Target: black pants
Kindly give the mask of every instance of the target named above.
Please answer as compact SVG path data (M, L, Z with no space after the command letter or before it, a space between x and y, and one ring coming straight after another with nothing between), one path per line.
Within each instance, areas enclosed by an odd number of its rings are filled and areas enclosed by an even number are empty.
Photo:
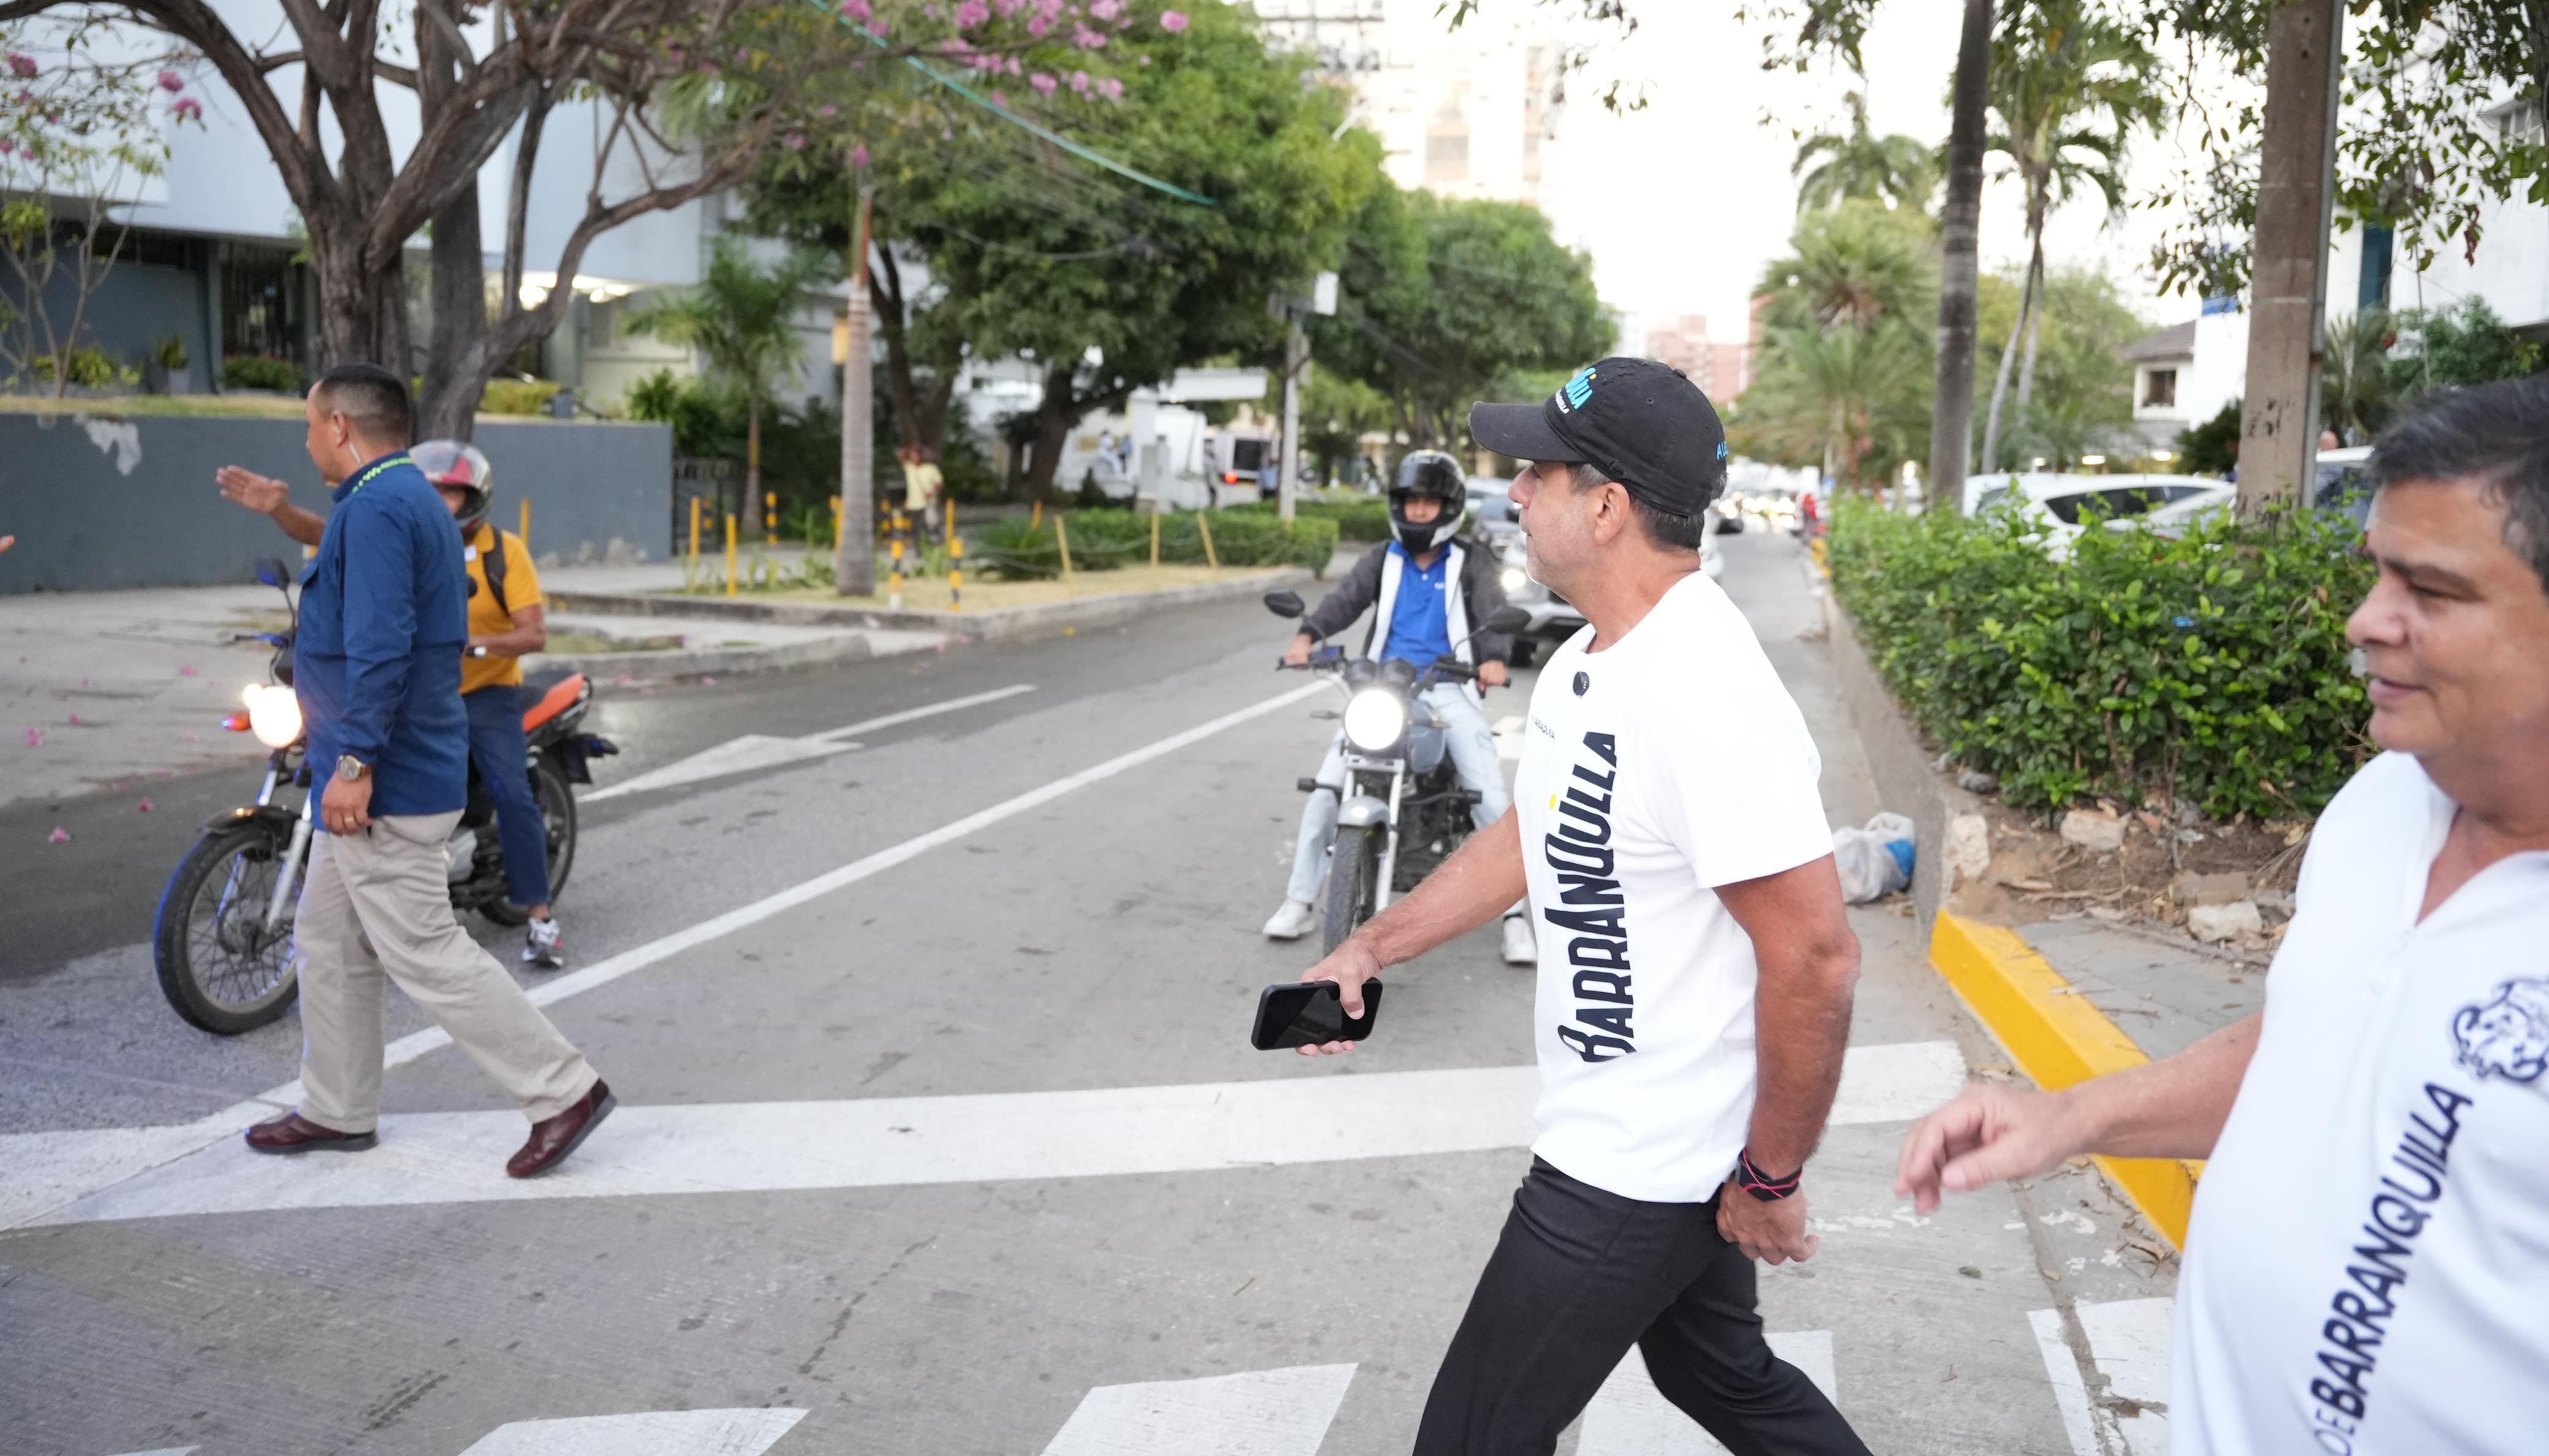
M1757 1317L1754 1264L1716 1229L1716 1204L1652 1204L1598 1190L1536 1158L1431 1391L1416 1442L1416 1456L1545 1456L1634 1344L1641 1350L1656 1390L1739 1456L1867 1456L1867 1449L1829 1401L1804 1374L1769 1351Z

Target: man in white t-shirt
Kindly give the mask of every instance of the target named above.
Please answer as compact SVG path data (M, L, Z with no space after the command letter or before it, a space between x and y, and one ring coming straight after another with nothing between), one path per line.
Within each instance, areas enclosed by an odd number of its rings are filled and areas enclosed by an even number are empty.
M2377 493L2365 539L2380 576L2348 627L2366 662L2372 737L2387 751L2358 772L2317 821L2298 883L2297 911L2269 974L2265 1010L2167 1059L2051 1094L1979 1086L1915 1127L1903 1149L1898 1186L1926 1213L1945 1190L2036 1174L2079 1152L2209 1159L2196 1200L2179 1292L2168 1408L2175 1456L2324 1451L2339 1456L2533 1456L2549 1449L2549 377L2447 393L2383 435L2370 462Z
M1706 508L1726 481L1724 434L1709 402L1679 371L1645 359L1607 358L1575 375L1546 405L1474 406L1470 431L1483 447L1534 463L1513 484L1532 572L1588 621L1543 668L1527 720L1513 811L1472 838L1417 889L1375 918L1304 977L1339 981L1346 1007L1359 1015L1366 979L1499 915L1526 891L1540 932L1536 1033L1543 1083L1535 1160L1435 1382L1417 1436L1417 1456L1544 1456L1634 1345L1660 1393L1736 1451L1860 1456L1866 1449L1827 1399L1763 1341L1752 1259L1806 1259L1815 1249L1798 1187L1838 1087L1859 956L1839 893L1813 740L1744 618L1699 568ZM1726 772L1724 744L1752 749L1741 773Z

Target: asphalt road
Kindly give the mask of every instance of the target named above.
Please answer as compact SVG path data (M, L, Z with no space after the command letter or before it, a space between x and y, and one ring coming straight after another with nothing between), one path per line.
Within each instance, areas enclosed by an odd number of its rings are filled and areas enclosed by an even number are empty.
M1310 958L1258 937L1288 864L1296 792L1330 730L1270 667L1283 628L1236 604L1152 617L1120 629L609 698L604 787L750 734L794 739L1025 683L1033 690L855 735L855 750L592 803L563 914L578 967L545 983L550 1015L610 1078L624 1108L556 1178L511 1185L498 1170L522 1125L463 1055L413 1038L389 1074L382 1146L358 1157L253 1159L231 1135L297 1074L296 1022L225 1041L178 1023L148 980L149 906L194 824L253 786L234 774L165 780L148 815L100 801L0 813L0 871L10 885L0 1026L0 1450L11 1456L276 1453L1117 1453L1350 1456L1406 1450L1433 1370L1527 1159L1530 976L1497 960L1491 927L1393 974L1382 1035L1343 1065L1252 1052L1244 1038L1257 991ZM2104 1185L2078 1169L1915 1218L1885 1188L1904 1119L1996 1055L1924 963L1911 921L1883 905L1852 913L1867 954L1846 1104L1808 1179L1823 1253L1763 1279L1767 1325L1880 1451L2080 1454L2153 1436L2152 1341L2172 1281L2136 1251ZM1830 817L1855 824L1878 807L1835 689L1793 541L1756 534L1730 541L1727 587L1749 614L1823 743ZM1562 1449L1584 1456L1711 1449L1625 1373ZM25 831L47 815L73 830L67 846ZM393 997L391 1038L426 1027ZM1520 689L1490 697L1491 717L1521 711Z

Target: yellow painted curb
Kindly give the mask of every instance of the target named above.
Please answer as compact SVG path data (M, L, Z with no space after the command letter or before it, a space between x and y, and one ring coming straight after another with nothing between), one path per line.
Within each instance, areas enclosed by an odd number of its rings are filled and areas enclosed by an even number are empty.
M1931 962L2009 1053L2018 1069L2045 1090L2059 1090L2084 1080L2147 1063L2147 1055L2015 932L1942 912L1936 916L1931 949ZM2103 1174L2127 1194L2146 1219L2174 1245L2182 1248L2201 1163L2174 1159L2096 1157Z

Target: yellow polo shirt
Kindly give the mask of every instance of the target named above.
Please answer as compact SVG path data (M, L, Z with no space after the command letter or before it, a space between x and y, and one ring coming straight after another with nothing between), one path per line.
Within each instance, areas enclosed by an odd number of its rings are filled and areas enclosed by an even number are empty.
M535 568L524 543L518 537L482 522L476 537L465 545L466 570L474 588L468 599L467 631L472 638L503 633L513 629L510 611L544 603ZM519 658L491 656L462 658L460 688L463 695L491 685L521 683L523 676ZM505 581L507 606L500 607L486 583L482 553L494 548L499 539L506 554Z

